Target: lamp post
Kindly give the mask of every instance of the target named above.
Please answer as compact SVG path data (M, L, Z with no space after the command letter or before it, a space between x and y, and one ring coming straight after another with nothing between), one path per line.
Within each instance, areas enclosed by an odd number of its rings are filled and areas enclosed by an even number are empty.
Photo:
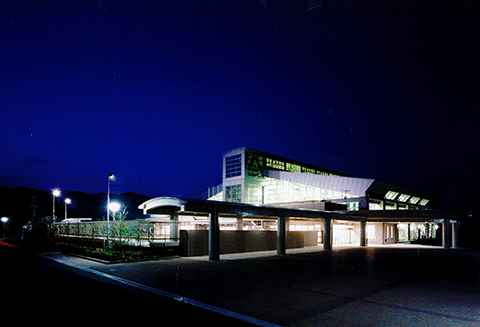
M69 198L65 198L64 203L65 201L65 218L64 218L66 221L67 217L67 208L70 203L71 205L71 199Z
M9 218L7 217L2 217L1 220L3 224L3 238L7 237L6 236L5 229L6 229L5 225L7 221L8 223Z
M57 188L56 188L52 190L53 202L52 220L52 223L55 223L56 219L55 212L55 198L61 196L61 191Z
M109 243L110 225L109 213L110 207L110 181L115 181L116 178L114 174L110 173L108 174L107 183L107 244Z

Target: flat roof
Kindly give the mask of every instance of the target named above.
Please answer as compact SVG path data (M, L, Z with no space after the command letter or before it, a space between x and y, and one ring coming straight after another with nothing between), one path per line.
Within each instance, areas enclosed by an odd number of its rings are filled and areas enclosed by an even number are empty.
M273 217L273 218L282 216L287 217L319 219L328 219L354 221L387 222L416 222L435 221L440 222L446 219L458 220L459 219L471 219L467 212L439 210L382 210L348 211L326 211L306 209L276 207L268 206L205 200L187 199L172 197L159 197L148 200L137 207L142 210L144 214L175 214L193 215L201 213L211 213L214 209L220 214L252 216Z

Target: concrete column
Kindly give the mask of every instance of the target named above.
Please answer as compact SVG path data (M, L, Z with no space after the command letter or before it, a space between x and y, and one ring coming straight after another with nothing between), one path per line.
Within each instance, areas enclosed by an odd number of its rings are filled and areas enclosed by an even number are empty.
M239 231L243 231L243 216L240 215L236 217L236 230Z
M220 236L219 225L218 220L219 222L218 207L213 207L210 214L209 231L209 261L218 261L220 258L219 247L220 249Z
M450 219L444 219L443 228L443 246L445 249L449 249L451 248L452 238L452 228L451 224Z
M284 214L282 214L278 217L277 222L277 254L283 255L286 254L286 220Z
M458 248L459 246L459 222L458 220L452 223L452 247L454 248Z
M178 227L178 213L174 213L170 215L170 239L173 240L177 240L179 237L178 232L179 228Z
M412 224L408 223L407 228L407 235L408 241L410 244L411 238L411 225Z
M365 247L367 245L366 240L366 220L361 220L360 223L360 245L361 247Z
M324 218L324 249L325 251L329 251L332 250L332 229L331 218Z

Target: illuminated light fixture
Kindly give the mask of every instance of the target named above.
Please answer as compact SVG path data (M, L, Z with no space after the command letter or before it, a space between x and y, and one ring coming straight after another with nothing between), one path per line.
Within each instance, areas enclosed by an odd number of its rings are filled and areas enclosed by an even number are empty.
M398 201L403 202L407 202L407 201L410 197L410 195L406 194L402 194L398 197Z
M413 204L417 204L420 199L419 197L412 196L409 201L409 203Z
M397 196L400 193L392 191L388 191L385 196L386 199L390 200L394 200Z
M67 219L67 208L70 203L71 205L71 201L72 202L70 198L65 198L64 203L65 201L65 218L63 219Z
M61 192L60 189L56 188L55 187L52 191L53 199L53 204L52 217L52 221L54 224L56 220L55 209L55 198L56 198L61 196Z
M6 227L5 229L5 225L8 221L10 219L7 217L3 217L2 216L1 221L3 224L3 238L5 238L6 232L5 234Z
M118 212L121 208L121 204L117 202L110 202L109 206L109 210L113 213L113 220L115 220L116 216L116 212Z
M430 201L427 199L423 199L420 201L420 205L424 206Z

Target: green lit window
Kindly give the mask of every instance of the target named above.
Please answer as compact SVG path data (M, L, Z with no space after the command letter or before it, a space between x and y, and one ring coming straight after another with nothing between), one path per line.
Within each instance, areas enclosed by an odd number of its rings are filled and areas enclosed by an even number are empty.
M230 186L226 186L226 202L233 202L237 203L241 202L241 185L232 185Z
M412 196L409 201L409 203L413 204L417 204L420 199L419 197Z
M316 174L322 175L335 176L339 176L332 173L325 172L320 170L318 170L317 169Z
M351 203L347 203L347 211L358 211L359 209L359 202L349 202Z
M266 158L266 165L269 167L277 169L285 170L285 162L282 161L269 158Z
M262 177L263 157L261 156L256 155L252 153L248 153L247 158L247 175L250 176L258 177Z
M388 191L385 196L386 199L390 200L394 200L397 196L400 193L392 191Z
M238 154L236 155L230 156L225 158L225 178L235 177L237 176L241 176L242 170L242 154Z
M303 167L301 169L302 174L303 173L308 173L315 174L316 172L316 170L311 168Z
M430 201L427 199L422 199L419 204L423 206L424 206Z
M398 197L398 201L403 202L407 202L407 201L410 197L410 195L406 194L402 194Z
M292 172L301 172L301 166L294 164L290 163L286 163L286 170Z

